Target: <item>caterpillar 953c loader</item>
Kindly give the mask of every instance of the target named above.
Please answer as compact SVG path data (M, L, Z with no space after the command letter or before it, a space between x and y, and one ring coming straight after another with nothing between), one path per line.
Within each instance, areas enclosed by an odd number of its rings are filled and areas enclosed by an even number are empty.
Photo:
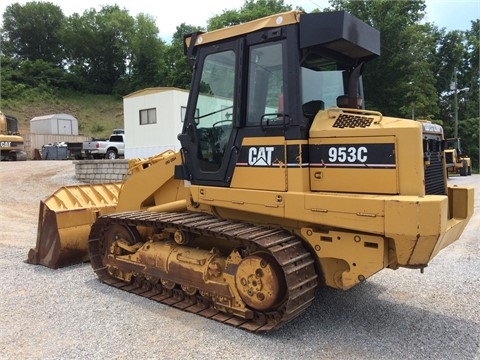
M81 260L88 246L88 259L99 278L106 283L191 312L252 331L268 331L279 327L300 314L311 304L318 285L347 290L385 268L424 268L437 253L459 237L473 212L473 189L447 186L442 150L443 132L441 127L430 123L387 117L378 112L364 110L361 77L363 64L379 55L379 32L345 12L307 14L294 11L207 33L196 33L185 37L185 52L195 63L183 132L179 136L181 151L163 153L151 159L132 161L130 175L121 185L99 185L89 188L65 187L41 204L37 248L30 251L30 262L56 267Z

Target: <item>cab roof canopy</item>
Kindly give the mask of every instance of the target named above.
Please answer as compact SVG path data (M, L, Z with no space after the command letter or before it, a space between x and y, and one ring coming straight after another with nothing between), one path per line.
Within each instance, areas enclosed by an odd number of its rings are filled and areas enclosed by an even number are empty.
M187 56L195 55L195 47L243 35L264 29L282 27L288 25L299 24L299 48L317 48L327 52L333 52L348 59L353 59L357 62L368 61L380 55L380 32L347 12L343 11L316 13L307 14L299 11L291 11L266 17L241 24L205 33L197 33L186 35L184 41L184 49Z

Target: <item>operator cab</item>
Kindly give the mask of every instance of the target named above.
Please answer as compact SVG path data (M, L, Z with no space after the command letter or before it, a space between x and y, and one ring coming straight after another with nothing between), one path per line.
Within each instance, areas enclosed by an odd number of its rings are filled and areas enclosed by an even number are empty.
M10 135L19 135L18 125L18 121L15 117L8 115L4 115L4 114L0 112L0 115L3 121L3 116L5 120L5 124L1 124L0 130L1 134Z
M308 139L309 128L317 112L332 107L348 107L361 108L363 104L363 90L361 84L361 75L364 63L379 55L379 32L344 11L338 12L306 14L294 11L207 33L194 33L185 38L185 54L196 61L183 131L179 136L185 163L176 169L175 178L189 180L195 185L230 186L234 169L241 166L272 166L272 158L278 158L273 145L248 149L244 145L264 139L266 146L270 139L296 140Z

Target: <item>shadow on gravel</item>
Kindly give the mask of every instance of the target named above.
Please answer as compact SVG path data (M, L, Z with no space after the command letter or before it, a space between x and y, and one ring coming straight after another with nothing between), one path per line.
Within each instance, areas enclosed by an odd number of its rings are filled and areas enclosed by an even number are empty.
M280 329L266 334L253 334L200 317L189 324L184 324L195 316L139 296L116 289L100 282L87 262L65 268L54 270L41 266L22 265L32 273L40 276L45 281L55 278L59 284L63 281L73 281L79 286L85 286L98 301L126 304L137 310L158 318L160 325L163 317L168 317L187 327L190 336L200 333L202 338L212 338L223 343L227 347L249 342L258 337L262 342L263 347L254 351L260 358L270 359L277 351L290 353L301 347L302 358L310 358L405 359L480 359L480 326L476 322L437 313L434 308L427 310L415 307L406 300L398 300L384 299L382 295L390 290L377 283L369 282L360 285L346 292L327 288L318 289L314 303L302 315ZM15 248L10 250L4 260L9 263L26 260L25 248ZM476 306L472 303L472 312ZM456 299L452 299L452 307Z
M300 339L308 339L306 345L312 350L312 354L332 350L323 348L325 344L335 344L341 348L349 348L357 356L363 358L362 353L372 359L379 358L454 359L478 359L480 347L480 329L477 323L436 313L434 309L428 311L410 306L406 303L394 302L378 298L385 290L382 286L372 283L367 283L345 292L327 288L317 290L315 302L304 314L276 332L264 335L288 346L290 341L296 342Z
M479 327L476 323L439 314L432 311L415 308L407 303L381 299L381 294L387 290L379 284L367 283L358 286L346 292L325 288L317 290L315 302L305 313L280 329L266 334L254 334L209 320L198 316L198 321L190 322L191 332L187 337L196 334L202 338L213 338L229 347L235 347L242 343L257 342L256 337L261 338L262 348L255 348L255 353L259 358L270 359L273 354L282 353L292 354L301 347L301 359L339 358L344 359L471 359L478 358L480 333ZM160 325L163 316L182 324L195 316L139 296L122 291L101 283L97 278L85 280L84 285L104 296L108 295L112 302L128 302L136 309L157 317ZM177 315L171 314L171 310L178 311Z

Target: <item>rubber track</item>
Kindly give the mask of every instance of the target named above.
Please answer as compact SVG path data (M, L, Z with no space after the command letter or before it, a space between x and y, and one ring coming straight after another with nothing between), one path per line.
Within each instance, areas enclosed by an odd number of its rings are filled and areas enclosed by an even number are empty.
M107 284L151 299L193 313L252 332L263 332L277 329L300 314L312 303L317 282L317 276L311 255L304 247L301 240L286 230L270 228L221 219L208 214L198 213L154 213L142 211L136 211L109 215L98 218L91 229L89 241L90 258L93 269L100 279ZM238 242L246 246L251 246L268 251L276 260L283 270L287 286L287 300L281 308L274 312L255 312L254 318L249 320L214 309L209 300L197 294L193 296L185 294L181 289L168 290L159 284L152 284L144 280L134 280L128 283L111 276L103 265L104 248L103 243L103 233L111 224L118 224L126 226L145 226L161 229L165 227L174 228L189 232Z

